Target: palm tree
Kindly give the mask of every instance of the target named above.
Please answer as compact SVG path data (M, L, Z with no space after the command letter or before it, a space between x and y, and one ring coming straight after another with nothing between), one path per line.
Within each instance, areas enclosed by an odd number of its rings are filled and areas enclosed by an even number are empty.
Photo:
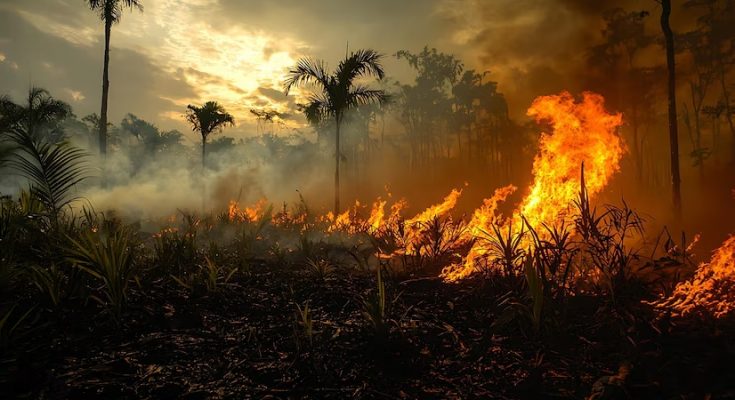
M120 21L124 8L136 8L142 11L143 7L140 0L86 0L90 9L98 14L105 26L105 39L104 58L103 75L102 96L99 129L99 143L100 155L105 158L107 150L107 112L109 88L109 57L111 30L113 24Z
M53 142L61 142L64 138L64 133L60 123L72 115L71 107L67 103L53 98L46 89L35 87L30 87L25 105L16 104L6 96L0 96L0 132L16 127L23 126L31 135L42 135Z
M206 148L207 139L210 134L216 131L220 131L226 126L231 126L235 123L233 116L226 112L223 106L213 101L208 101L203 106L199 107L192 105L187 105L186 120L191 123L193 131L199 131L202 137L202 171L205 167Z
M312 86L314 90L308 97L308 103L302 106L303 111L308 121L313 124L317 124L329 118L333 119L336 127L335 176L335 213L339 213L340 207L339 195L340 135L341 124L347 111L361 105L377 103L382 105L389 99L384 90L371 89L364 85L354 82L359 78L373 76L381 80L384 76L384 72L381 62L382 55L373 50L367 49L354 52L340 62L333 74L327 74L324 61L307 58L301 58L294 69L290 70L284 84L286 95L294 87Z

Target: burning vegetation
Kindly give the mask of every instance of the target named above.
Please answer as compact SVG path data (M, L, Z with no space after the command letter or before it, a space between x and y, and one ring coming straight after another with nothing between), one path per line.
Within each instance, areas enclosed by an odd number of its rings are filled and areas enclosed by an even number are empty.
M664 311L669 311L673 317L683 317L689 314L698 313L712 316L716 318L723 318L731 315L735 309L735 236L731 236L714 251L709 262L703 262L697 268L693 277L676 285L671 295L655 304Z

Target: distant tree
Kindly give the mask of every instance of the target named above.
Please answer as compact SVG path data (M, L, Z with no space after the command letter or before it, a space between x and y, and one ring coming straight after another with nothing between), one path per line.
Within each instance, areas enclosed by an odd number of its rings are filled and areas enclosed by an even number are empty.
M681 198L679 160L678 127L677 122L676 99L675 47L674 38L674 34L670 26L671 4L671 0L661 0L662 10L660 21L661 27L664 37L668 75L668 113L671 167L672 187L672 194L675 216L680 220L682 212Z
M71 107L66 103L53 98L47 90L33 86L29 91L24 105L13 103L8 96L0 97L0 128L6 131L14 127L21 126L31 135L43 136L54 144L65 140L62 122L72 115Z
M202 137L202 170L205 170L206 160L206 151L207 139L210 134L220 131L225 127L235 125L234 117L225 111L224 107L214 101L209 101L200 107L192 105L187 106L186 120L192 125L192 130L200 133Z
M91 10L97 13L104 24L105 39L104 52L103 73L102 94L100 118L99 129L99 138L100 154L105 158L107 150L107 117L109 86L109 60L111 29L113 24L119 22L125 8L142 10L143 9L141 0L85 0Z
M735 67L735 0L687 0L684 4L685 9L702 12L697 21L697 27L692 33L699 41L697 50L704 53L706 60L701 60L704 66L712 76L708 77L714 80L719 84L720 98L717 103L725 107L722 115L727 123L732 136L733 154L735 160L735 108L733 104L732 92L733 88L730 75Z
M494 164L495 169L500 169L501 163L507 164L510 155L509 148L500 149L511 142L509 138L503 137L503 133L509 133L508 127L510 122L507 103L503 95L497 91L497 82L483 79L488 73L480 74L473 70L466 70L452 88L452 99L455 124L458 128L457 136L459 158L463 159L460 133L464 130L467 134L466 147L468 160L472 161L473 155L472 150L474 146L478 149L474 156L481 162L489 162ZM503 165L503 169L508 169L510 165Z
M232 150L235 146L235 139L231 137L226 136L222 136L217 138L210 142L208 146L210 154L212 153L225 152Z
M100 122L101 120L98 114L93 113L83 117L81 121L88 127L90 148L94 148L95 145L98 145L100 128ZM106 140L108 144L120 144L122 140L119 129L115 128L114 124L108 122L105 130L106 134Z
M446 129L452 112L452 103L449 96L451 88L458 80L464 68L462 62L451 54L442 53L433 48L424 47L421 52L415 53L405 50L398 51L395 56L399 59L405 59L417 74L413 84L400 85L399 112L399 118L406 130L411 148L411 166L416 167L422 163L428 163L430 159L441 153L442 135L450 130Z
M297 66L289 72L284 84L286 95L293 87L306 86L312 86L314 90L308 97L308 103L303 105L302 109L308 121L313 124L317 124L326 119L332 119L335 124L335 176L334 189L335 193L334 206L335 214L340 212L340 199L339 195L340 187L340 128L347 111L362 105L374 103L383 104L389 99L384 90L372 89L355 81L361 77L372 76L381 79L385 76L381 61L382 55L371 49L354 51L340 62L336 70L331 74L327 73L324 61L305 58L299 60Z
M650 14L646 11L627 11L621 8L614 8L603 13L605 27L602 31L603 42L591 48L589 60L590 66L603 89L606 89L611 81L616 82L608 94L612 104L625 112L631 132L631 152L637 179L641 181L643 177L643 155L642 144L645 140L639 133L641 125L653 114L656 84L655 77L662 73L659 67L639 66L638 55L656 42L654 36L645 32L645 20Z
M251 114L255 116L257 121L257 128L263 133L267 133L273 134L273 127L276 121L283 118L282 117L283 114L275 110L270 109L266 108L256 109L255 108L249 110ZM265 127L269 125L271 127L270 131L266 132Z

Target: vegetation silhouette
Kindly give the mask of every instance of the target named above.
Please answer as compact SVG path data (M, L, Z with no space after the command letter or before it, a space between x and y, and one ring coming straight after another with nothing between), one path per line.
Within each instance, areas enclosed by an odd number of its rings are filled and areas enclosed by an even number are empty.
M192 130L200 133L202 140L202 172L206 167L206 150L207 140L210 134L218 132L228 126L233 126L235 122L234 118L231 114L227 113L223 106L214 101L207 101L203 106L187 105L186 120L192 125Z
M335 167L334 190L334 213L338 214L340 210L340 163L341 159L340 136L340 130L347 111L362 105L376 103L381 105L386 103L390 97L383 90L370 88L359 82L360 78L373 76L379 79L383 78L385 74L381 62L382 55L374 50L366 49L353 52L340 62L336 70L332 73L327 72L324 61L308 58L302 58L294 69L290 70L284 84L284 88L286 95L295 87L311 86L314 90L308 95L307 103L300 106L309 123L317 124L329 118L333 119L335 126Z

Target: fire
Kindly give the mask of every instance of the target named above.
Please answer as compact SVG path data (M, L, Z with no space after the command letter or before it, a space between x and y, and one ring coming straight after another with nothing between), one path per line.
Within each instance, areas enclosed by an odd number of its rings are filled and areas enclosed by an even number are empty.
M258 202L251 206L240 209L238 201L230 200L228 207L228 217L230 221L247 222L255 222L262 215L264 210L268 203L267 199L260 199Z
M498 205L518 189L513 184L505 187L497 189L492 197L484 200L483 206L475 211L472 218L469 223L462 239L466 241L471 241L486 234L491 231L493 225L502 225L501 217L496 214ZM462 265L451 265L442 271L442 276L448 281L455 281L466 278L475 272L476 268L475 264L477 260L487 256L489 252L488 248L477 240L473 244L465 258L465 263Z
M409 255L415 253L423 232L425 231L427 224L436 218L442 217L449 213L455 206L462 192L460 189L453 189L444 199L441 203L429 207L424 211L412 218L405 221L404 226L406 238L405 243L406 251Z
M385 213L385 207L388 201L384 201L379 198L373 203L370 215L367 221L368 225L368 230L370 233L374 233L378 231L384 225Z
M731 236L718 248L713 253L710 262L700 264L694 276L691 280L679 283L670 297L663 299L655 304L659 309L669 309L674 317L679 317L696 312L700 312L720 318L730 314L735 310L735 236Z
M619 162L624 152L624 146L620 137L616 133L617 128L622 125L622 114L610 114L605 110L603 97L594 93L584 92L581 104L576 102L570 93L564 92L558 95L538 97L526 113L536 118L537 122L550 121L553 130L552 134L542 133L539 144L539 152L534 161L534 180L529 193L523 201L517 214L524 216L533 227L556 222L568 208L580 189L580 167L584 162L586 190L591 198L605 187L613 174L619 170Z
M622 115L618 113L612 114L605 110L603 96L588 92L583 93L581 102L576 102L573 96L567 92L556 95L537 97L526 113L540 123L548 122L552 129L552 133L542 132L539 142L539 151L535 158L533 168L533 182L527 194L513 214L503 225L520 228L524 223L523 218L543 236L542 224L552 225L568 219L568 210L580 189L580 167L584 163L586 188L591 199L607 185L613 174L619 170L619 162L625 150L622 140L615 131L622 125ZM478 210L469 225L469 233L474 239L491 224L499 223L496 213L497 204L509 195L511 188L502 188ZM489 250L481 240L476 240L462 265L452 265L444 269L442 276L449 282L467 277L476 271L477 261L488 254ZM531 243L524 243L525 248Z

